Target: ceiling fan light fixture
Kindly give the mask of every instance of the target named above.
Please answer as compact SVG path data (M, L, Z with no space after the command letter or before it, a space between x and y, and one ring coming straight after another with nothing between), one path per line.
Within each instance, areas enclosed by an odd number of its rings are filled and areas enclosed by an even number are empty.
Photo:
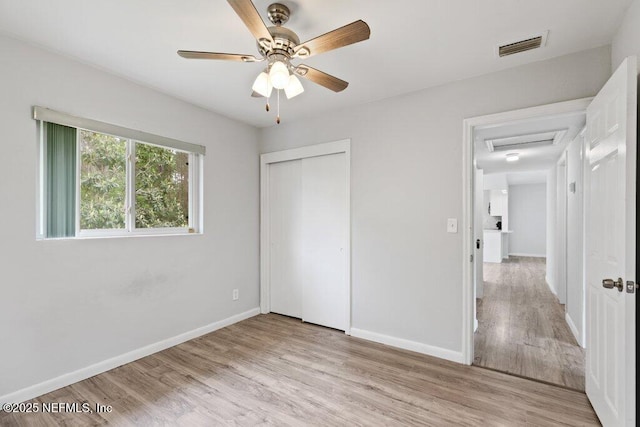
M230 5L256 40L260 57L246 54L231 54L227 53L179 50L178 55L184 58L234 61L243 62L267 62L267 68L257 76L253 84L251 96L255 98L263 97L267 98L265 108L268 113L270 109L269 100L274 88L277 89L277 123L280 123L279 107L280 103L280 90L284 90L288 100L305 92L299 78L301 77L335 92L340 92L347 88L348 82L303 64L293 65L292 61L331 51L369 39L371 31L365 21L358 20L301 43L297 33L283 26L290 18L291 10L283 3L272 3L267 9L269 21L275 26L267 27L255 6L254 0L227 0Z
M285 88L285 94L288 100L289 99L293 98L298 95L304 92L304 88L299 79L295 75L291 74L289 78L289 82Z
M263 72L258 75L252 87L252 90L261 95L267 98L270 98L273 88L272 84L271 84L269 76L266 72Z
M287 66L283 62L279 61L275 61L271 66L271 68L269 72L269 76L272 86L278 90L283 89L288 85L290 75Z

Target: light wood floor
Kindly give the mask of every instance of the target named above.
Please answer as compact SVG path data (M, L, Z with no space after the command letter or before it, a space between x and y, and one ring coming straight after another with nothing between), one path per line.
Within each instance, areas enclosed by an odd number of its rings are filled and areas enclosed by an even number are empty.
M597 419L583 393L531 381L476 367L462 365L350 337L341 332L308 324L279 315L261 315L37 398L36 402L95 402L113 405L113 412L106 414L64 414L0 415L0 425L97 425L109 423L116 425L241 425L252 426L261 424L342 426L415 425L598 425Z
M558 303L545 281L545 258L511 257L503 263L484 263L484 297L479 300L477 314L479 326L475 336L474 364L579 390L584 390L584 351L578 345L565 320L564 306Z

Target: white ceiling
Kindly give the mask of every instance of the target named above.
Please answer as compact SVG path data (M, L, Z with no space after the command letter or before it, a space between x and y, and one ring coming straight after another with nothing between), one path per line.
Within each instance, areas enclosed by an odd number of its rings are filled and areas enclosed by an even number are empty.
M608 44L631 0L406 0L401 2L360 0L281 0L292 9L292 18L286 26L296 31L303 41L362 18L371 26L371 40L308 59L304 62L352 83L344 92L336 94L306 81L304 95L282 103L283 122L333 109L353 106L469 77ZM263 64L181 59L176 54L177 49L256 54L255 40L225 0L0 0L0 32L44 47L112 72L205 108L256 126L274 125L274 116L264 112L263 100L250 98L250 87ZM548 43L545 48L499 59L494 51L497 44L521 39L549 29ZM266 23L265 11L271 0L254 0Z
M481 127L474 129L475 158L477 167L483 170L485 174L498 173L547 170L555 164L566 147L586 125L586 111L562 115L544 117L498 126ZM490 152L485 142L487 140L548 132L566 129L566 133L561 141L554 145L525 148L520 148L508 151L498 151ZM506 153L518 152L520 160L516 162L506 162Z

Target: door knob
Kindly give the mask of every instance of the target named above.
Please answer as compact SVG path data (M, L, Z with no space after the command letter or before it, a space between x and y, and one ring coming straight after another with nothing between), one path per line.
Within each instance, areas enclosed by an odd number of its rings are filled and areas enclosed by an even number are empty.
M619 278L619 279L615 281L611 279L605 279L602 281L603 287L607 288L608 289L617 288L619 292L623 292L624 286L622 278Z

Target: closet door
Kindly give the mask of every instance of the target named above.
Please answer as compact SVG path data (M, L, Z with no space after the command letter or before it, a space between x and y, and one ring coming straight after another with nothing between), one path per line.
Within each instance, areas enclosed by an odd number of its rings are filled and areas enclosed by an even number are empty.
M304 247L302 305L302 317L304 321L343 330L348 327L348 284L346 256L345 250L348 239L347 179L346 154L334 154L302 159L302 231Z
M272 312L302 319L302 280L304 247L303 243L301 170L302 160L293 160L279 163L274 163L269 166L269 187L270 249L270 306Z

